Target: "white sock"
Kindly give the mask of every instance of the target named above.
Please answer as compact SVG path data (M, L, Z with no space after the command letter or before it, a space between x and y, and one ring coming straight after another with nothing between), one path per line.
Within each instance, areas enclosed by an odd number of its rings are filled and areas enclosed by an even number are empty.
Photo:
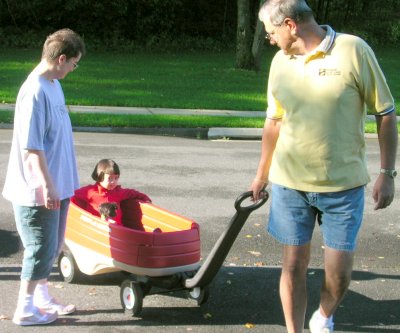
M17 307L15 313L19 316L24 317L29 316L33 314L34 304L33 299L34 295L24 294L20 294L18 298L18 302Z
M333 325L333 315L327 318L321 314L320 310L318 309L315 313L315 317L317 322L322 326L320 327L324 327Z
M35 289L34 296L34 303L35 305L40 307L41 306L47 305L51 300L52 299L48 291L48 286L47 282L43 284L40 284L38 283Z

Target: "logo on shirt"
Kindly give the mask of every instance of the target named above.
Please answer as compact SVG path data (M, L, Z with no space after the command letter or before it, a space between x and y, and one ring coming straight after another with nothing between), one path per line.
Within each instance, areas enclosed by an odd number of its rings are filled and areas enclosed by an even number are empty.
M319 76L337 76L341 75L341 71L337 69L322 68L320 69L319 70Z

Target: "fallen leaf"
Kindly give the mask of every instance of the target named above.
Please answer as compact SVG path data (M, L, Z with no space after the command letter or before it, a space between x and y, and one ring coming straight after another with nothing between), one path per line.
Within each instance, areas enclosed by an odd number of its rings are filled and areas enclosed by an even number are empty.
M247 234L249 235L244 236L247 238L252 238L254 236Z
M258 262L254 263L254 265L255 266L259 267L264 266L264 263L262 262Z
M228 280L227 279L226 284L231 285L232 284L231 280Z
M249 253L256 256L260 256L262 254L260 252L256 251L248 251Z
M212 315L210 313L207 313L202 316L206 319L208 319L212 318Z
M7 320L11 319L6 315L0 315L0 321Z
M245 327L250 329L255 327L256 326L252 323L247 323L246 322Z
M384 257L383 256L379 256L378 259L384 259Z

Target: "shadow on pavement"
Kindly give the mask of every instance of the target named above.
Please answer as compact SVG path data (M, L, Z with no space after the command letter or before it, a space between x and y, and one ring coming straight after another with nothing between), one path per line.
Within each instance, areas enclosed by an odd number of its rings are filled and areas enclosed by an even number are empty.
M19 250L20 243L18 233L15 231L11 231L0 229L0 258L6 258L18 252Z
M79 310L72 316L64 317L61 323L57 322L53 325L65 326L86 327L96 326L117 327L134 325L143 327L158 326L162 327L186 325L224 326L252 324L257 325L276 325L284 327L284 321L280 303L278 288L279 284L280 268L270 267L227 267L223 266L210 286L210 299L200 307L196 307L194 300L187 300L185 291L169 293L165 296L149 296L144 299L143 310L140 317L132 317L128 312L117 320L112 315L122 313L122 309L110 306L108 302L100 299L95 309ZM381 327L380 332L399 332L399 329L389 329L400 325L399 302L396 298L389 300L380 298L380 291L371 285L377 281L387 280L392 283L396 282L400 279L399 275L376 274L371 272L355 271L353 275L353 283L342 305L337 312L335 330L343 332L377 332L377 327ZM310 269L308 276L309 304L306 319L310 318L311 314L318 306L319 289L323 271L319 269ZM89 277L83 282L82 287L86 285L109 286L118 286L127 276L119 272L102 276ZM0 267L0 280L4 281L18 279L20 267ZM357 291L354 285L360 283L368 287L368 296L362 294ZM90 316L101 314L103 319L97 320L85 320ZM61 280L55 270L51 280ZM118 298L118 291L113 289L113 297ZM68 285L64 292L68 292ZM373 294L371 298L371 289Z

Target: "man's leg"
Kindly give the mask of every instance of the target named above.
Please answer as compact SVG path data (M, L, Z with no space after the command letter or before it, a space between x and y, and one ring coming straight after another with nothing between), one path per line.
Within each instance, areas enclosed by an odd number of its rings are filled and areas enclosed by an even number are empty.
M325 246L324 262L325 260L325 275L321 290L320 311L323 316L328 318L334 313L347 292L351 280L354 252L350 251L339 251Z
M284 313L287 330L290 333L299 333L303 332L307 299L306 275L310 257L310 243L300 246L291 246L285 245L283 252L283 263L280 284L280 295Z

